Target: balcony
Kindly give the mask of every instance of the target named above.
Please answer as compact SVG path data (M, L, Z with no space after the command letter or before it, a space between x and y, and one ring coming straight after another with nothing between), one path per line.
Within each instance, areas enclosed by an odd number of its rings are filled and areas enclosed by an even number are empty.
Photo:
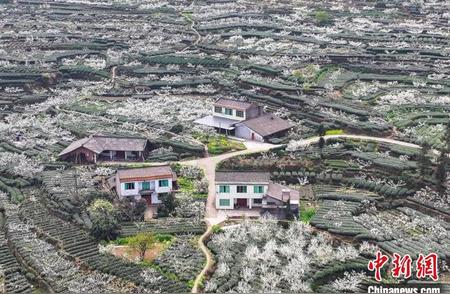
M139 192L140 195L143 196L150 196L156 191L154 185L153 187L140 189Z

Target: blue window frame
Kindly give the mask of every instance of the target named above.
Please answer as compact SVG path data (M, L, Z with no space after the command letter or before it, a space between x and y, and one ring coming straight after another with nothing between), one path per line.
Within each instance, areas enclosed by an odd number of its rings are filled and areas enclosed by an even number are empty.
M222 193L230 193L230 186L226 185L220 185L219 188L219 192Z
M159 187L168 187L169 185L169 181L167 180L159 180Z
M219 206L228 206L226 207L230 206L230 199L219 199Z

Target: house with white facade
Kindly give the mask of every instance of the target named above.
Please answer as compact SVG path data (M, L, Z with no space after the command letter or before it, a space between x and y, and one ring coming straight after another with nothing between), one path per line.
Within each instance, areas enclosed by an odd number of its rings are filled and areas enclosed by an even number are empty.
M247 102L220 98L213 104L212 115L194 121L197 123L215 128L218 132L237 137L249 140L264 142L271 138L284 135L292 126L289 122L282 119L272 114L265 113L262 107L253 102Z
M171 193L174 188L176 181L176 175L169 166L156 166L152 167L118 170L115 175L109 180L110 186L114 188L120 198L128 197L132 197L138 200L144 198L149 206L154 206L160 203L159 195L165 193Z
M216 196L215 203L217 209L224 210L242 209L246 210L259 209L262 213L267 211L277 215L288 208L295 214L298 214L299 204L299 192L282 185L270 181L270 173L266 172L250 172L233 171L229 172L216 172L215 187Z

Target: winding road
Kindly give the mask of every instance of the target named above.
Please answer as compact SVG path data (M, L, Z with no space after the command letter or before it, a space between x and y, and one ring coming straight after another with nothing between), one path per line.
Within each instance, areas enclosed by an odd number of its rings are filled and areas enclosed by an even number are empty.
M214 264L214 259L209 249L205 246L204 242L212 232L212 226L221 223L226 220L226 217L218 215L218 211L215 207L215 171L218 164L225 160L236 156L264 152L282 146L252 141L244 141L246 149L234 152L226 153L221 155L186 161L181 161L180 164L187 165L196 166L204 170L205 176L209 183L208 190L208 195L205 213L205 220L208 227L206 232L198 239L198 245L206 257L206 264L195 280L194 285L192 289L192 293L199 293L201 284L203 283L205 275L210 271ZM330 135L322 136L326 139L341 138L357 139L367 141L381 142L419 149L421 146L411 143L383 137L376 137L361 135L342 134L338 135ZM305 139L299 142L299 147L310 145L319 141L319 136ZM439 151L433 150L434 154Z

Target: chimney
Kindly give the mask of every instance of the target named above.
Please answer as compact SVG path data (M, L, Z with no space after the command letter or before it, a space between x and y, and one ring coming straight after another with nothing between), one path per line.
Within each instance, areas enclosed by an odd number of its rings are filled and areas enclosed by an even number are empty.
M290 198L290 190L288 189L283 189L281 194L281 198L283 202L287 202Z

